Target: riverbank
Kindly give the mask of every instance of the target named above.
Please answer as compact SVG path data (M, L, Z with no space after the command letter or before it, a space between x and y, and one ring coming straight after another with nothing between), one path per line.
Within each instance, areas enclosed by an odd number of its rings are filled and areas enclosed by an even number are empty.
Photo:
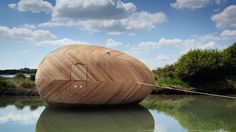
M204 84L192 86L187 82L177 79L164 79L156 80L156 82L155 82L157 87L153 90L152 94L190 94L192 93L187 93L181 90L195 91L209 93L220 94L224 95L231 94L236 94L236 78L234 77L232 77L225 80L220 80L213 82L209 82ZM177 90L172 90L172 89L176 89Z
M32 74L30 77L26 77L22 74L16 74L13 78L1 77L0 78L0 95L6 95L23 96L38 96L38 92L37 94L34 78L34 77Z
M194 93L190 93L182 91L181 90L197 91L209 93L219 94L223 95L232 94L236 94L236 79L235 77L231 77L226 80L217 81L215 82L211 82L194 87L192 86L187 82L177 79L159 79L155 82L157 87L155 87L152 93L153 94L160 94L158 95L166 94L187 95L192 94ZM13 78L7 77L0 77L0 96L39 96L39 95L36 89L34 75L32 75L28 77L24 76L24 74L16 74ZM175 89L177 90L172 90Z
M153 70L154 76L155 76L156 84L161 87L164 86L194 91L198 91L207 93L222 94L236 94L236 43L223 50L218 50L214 49L210 50L195 49L191 50L179 58L175 63ZM162 91L167 91L163 89Z

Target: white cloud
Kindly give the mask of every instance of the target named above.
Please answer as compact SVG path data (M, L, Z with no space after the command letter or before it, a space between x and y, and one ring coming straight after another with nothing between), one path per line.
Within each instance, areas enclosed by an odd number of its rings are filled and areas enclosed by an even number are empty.
M48 2L43 0L20 0L17 4L13 3L9 4L8 6L11 8L19 10L20 12L24 12L29 11L35 13L44 12L48 12L48 13L52 11L53 5L52 7L51 3Z
M17 5L13 3L12 4L8 4L8 7L13 9L17 9L16 8Z
M21 27L27 28L34 29L37 27L35 25L31 24L25 24Z
M223 32L219 35L224 39L236 39L236 30L226 30L222 31Z
M170 64L174 63L174 60L167 55L166 55L162 53L158 54L154 61L156 62L156 66L158 67L162 67L168 64Z
M51 33L52 32L46 30L42 30L38 29L39 30L35 30L28 28L17 28L15 27L11 28L4 26L0 26L0 39L3 39L9 41L15 41L19 40L23 41L27 41L31 40L32 41L36 41L48 39L54 39L57 37L55 36Z
M171 58L168 56L163 54L159 54L156 58L157 61L167 61Z
M174 8L179 9L187 8L188 9L194 9L192 10L205 7L207 5L212 2L213 3L219 4L223 2L221 1L225 1L223 0L176 0L176 2L174 3L169 4Z
M205 44L197 46L194 48L201 49L219 49L223 48L216 43L216 42L210 41L212 42L209 42Z
M204 35L196 35L192 37L192 38L201 42L202 43L207 43L211 41L216 41L220 40L220 37L217 35L208 34Z
M23 25L23 27L16 28L16 27L11 28L4 26L0 26L0 40L11 41L19 41L27 43L32 44L43 46L61 46L71 44L89 44L86 42L75 40L68 38L58 38L48 30L34 29L35 27L32 25ZM28 53L30 51L25 50L17 53L18 54ZM26 28L27 27L29 28Z
M62 46L70 44L89 44L86 42L78 41L67 38L62 38L64 39L49 40L41 41L36 43L36 45L45 46Z
M158 41L149 41L141 42L135 46L130 49L133 51L141 51L143 52L159 48L165 46L172 46L180 49L181 51L181 53L185 53L191 49L221 49L222 47L216 43L222 39L219 36L210 34L205 34L207 35L198 36L194 36L190 38L185 39L175 38L170 39L162 38Z
M178 9L185 8L194 9L201 8L207 5L210 0L176 0L176 2L174 3L169 4L174 8Z
M124 45L123 44L123 43L116 41L110 38L106 40L106 46L109 47L116 47Z
M136 8L134 4L132 3L123 3L122 1L118 0L70 0L57 0L55 8L54 7L53 19L58 19L60 20L65 18L74 19L121 19L125 17L127 17L131 15L135 12Z
M216 25L217 28L224 28L231 27L236 28L236 5L231 5L227 7L223 10L223 11L217 14L215 14L211 17L212 21L214 21Z
M136 45L138 46L133 47L132 50L136 50L147 51L153 49L160 48L162 46L169 46L167 45L171 46L180 47L185 45L189 45L195 42L192 42L195 40L191 39L187 39L183 40L183 39L176 38L170 39L162 38L158 41L149 41L141 42L138 44Z
M17 122L17 123L26 125L35 124L40 115L44 108L45 107L39 107L37 110L31 111L29 107L26 107L21 110L17 110L17 109L13 107L15 106L7 106L5 109L1 110L0 111L0 124L11 122Z
M163 12L149 13L144 11L138 12L136 10L136 6L132 3L125 3L120 0L94 0L90 1L80 0L57 0L54 10L52 13L52 20L48 22L39 24L39 26L47 26L51 27L56 26L72 26L91 31L101 32L105 32L109 34L116 35L120 34L125 33L131 34L137 30L151 29L155 27L157 24L161 24L167 21L167 16Z

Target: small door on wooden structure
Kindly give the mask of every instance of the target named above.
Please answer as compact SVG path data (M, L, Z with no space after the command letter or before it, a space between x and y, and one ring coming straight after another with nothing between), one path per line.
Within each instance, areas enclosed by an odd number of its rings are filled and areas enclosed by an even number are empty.
M72 93L77 94L85 92L87 85L87 72L88 68L87 65L83 64L75 64L71 66L71 75L70 73L71 80L71 84L70 89Z

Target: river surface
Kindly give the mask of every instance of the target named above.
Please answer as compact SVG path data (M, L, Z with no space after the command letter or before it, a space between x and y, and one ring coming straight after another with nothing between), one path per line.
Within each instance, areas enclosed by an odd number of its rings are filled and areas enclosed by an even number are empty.
M184 96L170 95L166 96L154 95L149 96L138 105L122 107L102 108L65 109L60 109L50 108L38 98L20 97L0 97L0 132L79 132L153 132L182 132L189 131L196 132L200 131L209 132L220 132L229 131L236 132L236 100L202 96Z

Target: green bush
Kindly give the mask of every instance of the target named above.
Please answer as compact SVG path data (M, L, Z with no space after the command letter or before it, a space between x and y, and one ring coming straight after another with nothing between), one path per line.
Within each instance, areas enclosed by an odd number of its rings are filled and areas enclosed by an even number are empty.
M222 57L222 53L216 50L191 50L186 54L181 57L175 65L175 72L176 76L182 80L186 81L193 82L197 83L202 82L219 79L222 78L223 66Z
M3 80L5 81L0 81L0 83L1 87L10 88L15 88L19 86L14 82L16 81L13 80Z
M236 74L236 42L233 45L227 48L222 51L214 50L202 50L198 49L192 50L180 57L178 61L174 64L165 66L164 68L159 68L153 71L155 76L155 80L160 84L172 84L176 85L179 84L184 86L186 84L191 86L196 87L200 90L202 89L206 91L213 90L211 91L223 90L230 87L235 87L235 79L227 79L227 78L231 77L235 78ZM175 81L179 79L181 81ZM217 87L214 85L220 85ZM207 88L208 86L209 84L209 88Z
M153 71L154 72L155 80L169 78L167 79L174 78L175 70L174 65L167 65L163 68L159 68Z
M16 74L14 78L21 79L25 79L26 78L24 74L20 73Z
M20 87L23 88L34 88L35 86L34 82L33 82L29 80L25 80L20 82Z
M225 70L226 73L231 75L235 75L236 73L236 43L233 44L233 45L223 50L223 54L222 52L224 64Z
M35 74L30 74L30 80L35 81Z

